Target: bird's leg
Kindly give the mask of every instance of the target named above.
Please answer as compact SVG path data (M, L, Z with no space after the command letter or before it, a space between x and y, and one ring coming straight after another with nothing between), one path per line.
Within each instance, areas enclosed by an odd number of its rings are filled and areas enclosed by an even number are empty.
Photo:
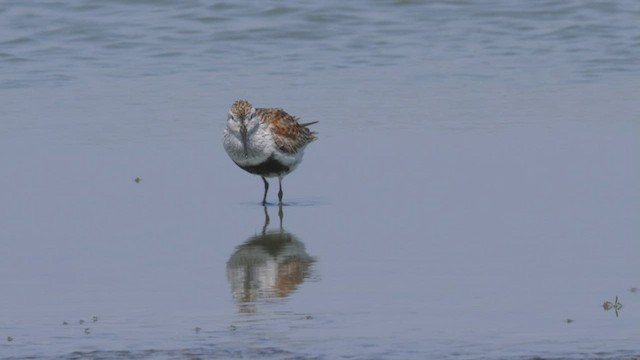
M265 220L264 225L262 230L262 234L264 235L266 234L266 230L270 222L270 219L268 213L267 208L268 207L264 206L264 210Z
M264 193L263 198L262 205L266 205L266 199L269 186L269 185L265 177L261 176L262 179L264 183Z
M280 222L280 230L282 233L283 229L283 214L282 203L279 204L279 209L278 214Z
M282 199L283 195L281 182L283 178L279 177L279 191L278 193L279 203L282 204Z

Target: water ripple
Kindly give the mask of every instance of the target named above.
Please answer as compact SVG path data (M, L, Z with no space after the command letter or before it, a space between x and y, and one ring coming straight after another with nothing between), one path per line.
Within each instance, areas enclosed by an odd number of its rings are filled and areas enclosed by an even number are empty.
M467 69L476 65L477 76L500 76L500 69L523 65L519 58L535 59L528 66L538 66L552 55L554 64L572 69L576 81L587 71L607 75L612 67L593 68L593 60L609 58L615 61L615 71L638 72L636 58L640 58L637 21L640 10L637 1L583 1L520 3L497 0L482 4L464 1L394 1L282 4L273 0L243 5L230 2L207 4L195 0L182 2L137 0L97 3L85 0L71 3L51 1L35 2L5 1L0 6L4 19L0 39L4 55L0 60L6 66L3 83L19 77L25 81L38 81L42 78L29 78L27 73L14 71L15 59L25 59L41 69L72 68L124 68L131 76L142 75L130 66L161 74L170 66L198 72L209 72L214 61L220 69L241 69L251 66L266 73L273 64L259 59L288 63L305 70L317 71L319 62L324 69L357 67L402 66L428 67L437 58ZM477 67L477 63L492 63L494 67Z

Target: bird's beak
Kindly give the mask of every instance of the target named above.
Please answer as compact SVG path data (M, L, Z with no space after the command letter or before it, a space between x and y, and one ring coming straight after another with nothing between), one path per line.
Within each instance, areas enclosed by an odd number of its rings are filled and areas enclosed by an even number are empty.
M240 126L240 131L243 148L245 156L248 155L247 146L247 130L246 126L243 121Z

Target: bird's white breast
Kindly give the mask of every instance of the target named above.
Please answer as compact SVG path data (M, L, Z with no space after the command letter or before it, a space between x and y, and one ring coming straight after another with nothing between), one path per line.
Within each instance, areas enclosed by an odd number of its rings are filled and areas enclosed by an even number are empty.
M249 166L261 164L272 156L281 163L289 167L292 172L301 161L304 149L301 149L297 152L293 154L282 152L277 146L273 138L273 134L266 124L261 123L258 127L247 133L247 152L245 153L243 148L242 139L239 131L226 127L224 134L223 145L226 151L233 161L242 166Z
M225 130L223 144L226 151L233 161L241 165L257 165L267 160L271 154L275 151L276 147L270 131L264 124L260 124L257 128L247 133L247 150L245 154L240 133L228 127Z

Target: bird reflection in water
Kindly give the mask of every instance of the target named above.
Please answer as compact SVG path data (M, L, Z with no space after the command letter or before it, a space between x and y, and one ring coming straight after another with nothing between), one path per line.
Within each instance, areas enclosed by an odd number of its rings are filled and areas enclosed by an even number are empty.
M260 300L286 297L300 284L309 277L314 259L306 253L304 244L292 234L284 230L282 224L283 212L280 204L278 213L280 222L278 230L267 230L270 220L266 206L264 207L265 221L261 234L250 237L246 242L238 247L227 262L227 277L230 282L234 299L240 306L240 312L256 312L255 303Z

